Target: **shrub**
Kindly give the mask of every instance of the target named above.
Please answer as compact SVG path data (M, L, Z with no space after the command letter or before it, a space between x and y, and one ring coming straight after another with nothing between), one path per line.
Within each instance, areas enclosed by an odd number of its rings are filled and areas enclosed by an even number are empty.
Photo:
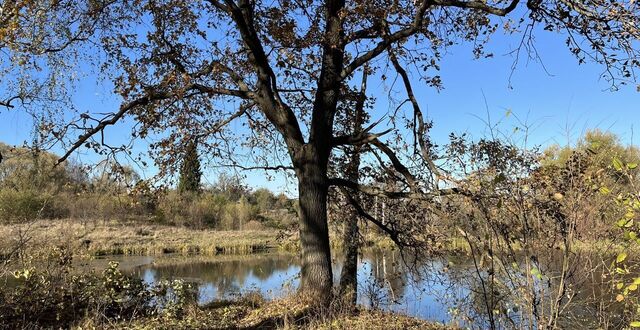
M247 199L243 195L237 202L226 205L224 209L223 223L219 227L220 229L231 230L240 230L244 229L244 225L253 219L257 219L257 208L249 203Z
M266 227L261 222L254 220L250 220L250 221L246 223L243 227L244 230L262 230Z
M181 225L194 228L218 228L221 224L228 201L226 197L220 194L204 193L199 195L193 194L179 194L171 192L161 198L158 205L158 210L164 220L170 224Z
M69 213L64 206L56 202L52 196L40 195L32 191L18 191L6 189L0 191L0 222L5 223L14 223L25 222L41 218L60 218L65 216Z
M32 267L28 267L14 273L17 282L15 286L0 287L0 328L69 328L87 318L98 325L153 315L160 315L175 318L180 318L184 309L187 305L195 302L192 287L182 281L164 281L153 287L146 285L142 280L124 275L119 269L117 262L113 262L99 275L91 273L78 274L71 268L71 257L62 250L56 250L59 261L48 269L38 270Z

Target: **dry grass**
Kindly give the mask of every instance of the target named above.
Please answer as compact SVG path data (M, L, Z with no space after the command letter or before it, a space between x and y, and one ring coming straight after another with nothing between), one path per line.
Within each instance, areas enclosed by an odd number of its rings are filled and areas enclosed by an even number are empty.
M442 330L449 329L453 329L452 327L428 322L423 320L396 313L383 312L379 311L362 310L352 315L347 315L322 323L312 326L312 328L319 329L348 329L377 330L400 329Z
M171 253L208 256L225 253L248 254L276 248L288 251L299 251L299 237L296 231L279 239L280 230L255 226L253 230L237 230L229 231L206 229L192 229L184 227L155 224L146 224L139 222L95 221L86 221L67 219L58 220L39 220L24 224L0 224L0 249L0 260L19 247L22 255L36 258L48 255L52 248L66 248L76 256L131 255L158 255ZM368 241L366 246L384 249L392 249L396 246L387 238L380 236ZM443 251L464 251L465 244L446 242L436 248ZM342 247L339 233L332 233L332 246L339 251Z
M69 220L40 220L26 225L0 225L0 237L10 238L0 240L0 251L10 251L20 245L25 255L37 256L47 252L53 247L62 247L72 250L74 254L95 256L102 255L155 255L169 253L213 255L221 253L250 253L272 248L279 247L276 238L279 231L270 229L258 230L230 231L198 230L162 225L124 224L113 222L84 222Z
M364 330L375 329L385 330L390 329L409 329L442 330L454 328L445 325L437 324L400 314L363 309L350 313L331 313L323 316L308 303L294 296L269 302L259 301L243 298L237 301L221 301L202 307L190 307L181 319L161 317L155 317L139 319L131 322L113 324L109 329L360 329ZM92 329L91 320L78 325L83 329Z

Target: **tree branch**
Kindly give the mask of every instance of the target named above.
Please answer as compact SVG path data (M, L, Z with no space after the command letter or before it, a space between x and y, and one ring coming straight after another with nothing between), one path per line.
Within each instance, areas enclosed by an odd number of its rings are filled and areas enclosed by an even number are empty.
M81 146L90 138L94 135L104 130L108 126L113 125L119 121L127 112L139 106L147 105L154 101L166 99L172 97L173 94L165 92L161 92L159 93L149 93L149 94L132 101L121 106L119 111L115 113L108 119L100 121L96 126L90 129L79 137L73 145L67 150L63 156L58 159L55 165L56 166L63 162L76 150Z
M459 8L480 10L487 13L499 16L504 16L506 15L515 9L519 2L519 0L512 0L507 7L501 8L495 7L488 5L486 1L470 1L448 0L434 0L434 3L440 6L458 7Z
M413 91L413 90L410 80L406 71L400 64L394 52L389 48L388 55L395 69L402 79L408 97L412 105L414 113L414 117L418 124L414 126L414 135L420 147L422 159L426 162L429 169L436 177L436 181L434 186L438 187L438 180L443 176L431 158L431 155L427 141L425 139L428 133L428 129L425 123L422 111Z
M362 55L356 58L341 71L341 78L345 79L361 66L368 62L382 53L388 46L397 41L399 41L411 36L419 31L423 26L424 20L424 16L429 7L434 4L433 0L422 0L421 4L414 17L412 24L408 27L395 32L389 35L383 36L383 40L378 43L375 47ZM387 22L382 21L383 27Z
M380 150L388 157L392 164L395 170L398 172L406 179L411 191L414 192L418 191L417 181L416 179L406 166L404 166L393 150L376 138L371 141L374 146Z
M417 10L411 25L407 27L390 34L386 33L387 22L383 20L375 23L372 27L357 31L346 41L351 42L363 38L369 39L379 37L383 38L375 47L356 58L348 65L344 68L341 74L342 79L346 79L349 76L358 68L379 55L389 46L393 43L400 41L417 33L424 26L424 15L429 8L435 5L446 7L453 7L480 10L487 13L499 16L504 16L514 10L519 2L519 0L512 0L507 7L499 8L488 5L483 1L436 0L423 0ZM371 33L376 31L381 32L377 35Z
M297 118L291 109L282 100L279 95L275 76L258 35L254 27L252 5L249 0L239 0L238 6L231 0L224 0L224 5L216 1L209 1L216 7L229 13L232 19L237 26L243 41L249 51L250 59L254 64L258 78L256 100L267 118L281 133L291 153L295 153L303 144L304 140Z
M256 104L252 102L253 103L249 103L241 105L237 111L227 118L218 122L211 128L204 132L197 134L196 137L201 138L217 132L232 121L246 113L249 109Z
M347 197L348 202L352 205L358 214L359 215L374 224L386 233L389 237L398 247L402 247L406 246L399 238L399 232L387 226L364 210L364 209L356 199L346 189L342 188L343 195Z
M359 191L370 196L386 197L392 199L406 199L417 200L432 201L436 198L446 196L459 195L469 197L473 197L473 194L469 191L456 187L436 190L430 193L424 192L413 192L389 190L377 187L364 185L340 178L331 178L328 180L330 186L346 187L347 188Z
M349 135L345 135L337 136L332 139L332 146L351 145L362 145L370 143L382 136L392 131L394 129L388 129L384 131L379 133L372 133L362 132L355 134Z

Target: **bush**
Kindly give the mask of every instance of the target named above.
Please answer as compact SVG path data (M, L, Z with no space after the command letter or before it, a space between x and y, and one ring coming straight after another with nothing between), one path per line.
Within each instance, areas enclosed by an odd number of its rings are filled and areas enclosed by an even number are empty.
M99 275L89 273L79 274L71 268L71 257L62 250L56 250L58 262L46 269L37 271L31 266L14 273L17 282L15 286L0 287L0 328L69 328L87 318L98 325L153 315L161 315L180 319L184 307L195 302L192 287L182 281L163 281L152 287L145 284L142 280L124 275L118 268L118 263L113 262Z
M52 196L40 195L32 191L17 191L5 189L0 191L0 223L18 223L25 222L41 218L60 218L68 215L68 211L64 206L56 202Z
M244 226L250 221L257 218L257 207L249 203L247 199L243 195L237 202L225 205L225 211L223 219L223 223L219 227L220 229L231 230L240 230L245 229Z
M196 194L179 194L175 192L171 192L159 199L158 210L162 216L163 221L170 224L179 225L195 228L218 228L221 224L224 214L226 205L229 203L226 197L219 194L207 193L198 195Z
M188 211L188 216L192 225L199 227L217 228L220 224L225 205L227 205L228 201L224 196L213 194L205 194L192 201Z

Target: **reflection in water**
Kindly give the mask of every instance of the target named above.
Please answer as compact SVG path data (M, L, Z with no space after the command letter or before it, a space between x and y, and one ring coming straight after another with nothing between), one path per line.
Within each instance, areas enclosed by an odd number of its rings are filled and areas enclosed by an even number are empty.
M258 291L269 300L293 293L299 282L297 277L300 269L299 260L292 254L269 254L242 256L225 256L206 258L181 259L159 258L153 263L137 266L127 270L131 274L140 278L150 285L161 280L181 279L195 283L198 290L198 301L202 304L219 299L229 298L250 291ZM369 252L360 260L358 273L359 291L358 302L366 306L392 310L438 322L450 322L447 305L440 303L440 297L446 295L451 286L449 282L442 282L442 278L433 279L408 271L397 254L389 252ZM336 277L340 274L341 264L336 262L334 273ZM439 263L434 263L428 267L441 267Z
M270 255L238 256L234 259L224 256L222 261L215 258L199 259L192 261L174 261L161 259L159 264L150 264L133 268L130 273L143 279L146 283L151 284L167 279L182 279L188 282L196 283L198 288L198 301L203 304L218 299L228 298L249 291L260 291L266 298L277 298L289 290L288 288L297 286L296 276L299 270L298 260L293 255L269 254Z
M484 270L477 272L471 259L465 256L436 259L408 268L397 253L389 251L368 251L359 259L358 276L358 302L366 306L400 312L428 320L477 329L488 328L487 298L492 300L491 312L499 311L501 328L537 328L527 316L527 307L523 295L527 292L514 290L509 284L526 278L513 273L509 279L499 277L494 284L484 289L489 273ZM269 253L246 256L223 255L214 257L164 257L140 260L135 257L121 257L122 269L150 284L163 280L180 279L194 283L197 289L197 300L204 304L215 300L228 298L251 291L258 291L267 299L278 298L294 292L298 285L299 261L295 255ZM587 297L577 297L571 311L566 311L567 318L572 323L565 323L562 328L592 328L594 313ZM337 282L341 269L340 258L336 258L334 274ZM594 292L598 289L582 285L585 291ZM594 297L595 301L601 301L603 297ZM537 285L547 285L540 280Z
M544 271L547 277L537 279L526 272L510 272L509 277L497 276L492 284L485 287L491 274L485 269L476 269L471 258L463 256L450 256L440 259L436 259L408 268L396 252L386 251L368 251L359 259L358 276L358 302L365 306L395 311L429 320L475 329L489 328L489 310L499 317L499 328L538 328L537 320L530 316L531 310L538 307L527 303L527 289L517 283L532 281L533 288L552 292L558 289L547 280L554 276L554 268L559 264L552 259L544 262L549 268ZM196 299L202 304L216 300L229 298L252 291L260 292L268 300L292 294L297 287L300 268L298 257L290 254L267 253L244 256L222 255L214 257L185 256L172 256L152 257L130 256L108 257L79 265L83 269L92 269L97 273L106 268L109 260L119 261L123 271L144 280L147 284L154 284L164 280L181 279L194 285ZM607 317L608 324L625 325L621 317L624 305L612 303L605 305L616 296L611 294L614 287L604 271L588 273L601 282L591 281L586 276L570 278L569 288L576 293L560 321L560 328L583 329L597 328L603 315ZM334 263L336 280L342 270L339 261ZM3 285L11 285L12 277L4 280ZM540 305L545 308L544 301L551 301L546 295ZM577 259L574 264L585 264Z
M499 279L487 290L483 287L489 275L486 271L476 272L472 261L466 257L453 257L432 260L416 267L408 268L396 252L369 251L359 260L358 277L358 302L366 306L400 312L432 321L479 329L488 328L487 297L493 301L489 310L501 312L500 328L537 328L525 314L527 306L523 304L522 292L513 290L507 283L506 279ZM151 284L161 280L180 279L197 284L197 300L202 303L228 298L250 291L258 291L268 300L293 293L299 282L297 277L300 269L298 258L292 255L272 253L267 254L243 256L191 257L163 257L150 260L137 260L122 256L123 269ZM576 305L567 315L573 315L563 328L592 328L593 314L585 298L576 297ZM341 263L335 262L336 283L341 270ZM525 278L513 274L509 281L516 282ZM595 291L587 287L581 286L589 291ZM547 285L540 281L538 285ZM126 268L127 264L134 266Z

